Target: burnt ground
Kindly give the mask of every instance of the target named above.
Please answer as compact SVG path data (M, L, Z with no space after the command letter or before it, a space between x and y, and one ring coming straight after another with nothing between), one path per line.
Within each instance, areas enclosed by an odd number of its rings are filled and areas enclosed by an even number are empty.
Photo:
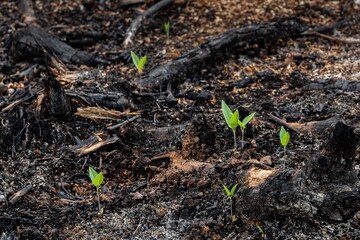
M276 214L265 219L249 219L236 208L239 221L232 223L228 202L222 185L240 184L233 200L241 198L241 188L250 181L242 175L247 166L254 164L266 165L267 169L296 169L304 165L328 138L331 126L322 131L300 134L290 130L291 138L285 163L278 137L280 126L270 115L276 116L288 122L303 123L328 119L337 116L349 125L360 126L359 101L360 55L359 44L348 44L313 36L300 36L289 39L281 39L270 45L256 45L234 52L228 52L214 62L205 63L203 68L195 71L172 88L173 99L165 89L138 90L135 83L138 75L131 62L129 50L149 57L144 74L157 66L180 56L226 30L270 21L276 18L296 16L311 27L325 26L359 13L360 5L352 1L201 1L177 1L145 21L136 36L134 44L128 48L123 48L124 33L137 13L150 7L154 1L123 7L116 1L36 1L35 11L38 21L44 28L75 48L93 53L105 61L94 67L73 66L55 77L63 84L74 112L67 116L42 116L37 113L38 97L43 91L43 82L53 74L41 59L13 59L8 40L24 26L15 1L0 2L0 78L2 87L0 138L0 239L262 239L256 225L260 225L268 239L360 239L359 214L343 222L329 222ZM232 109L238 108L241 116L256 111L256 116L246 129L244 150L233 151L232 131L228 129L221 112L221 100L225 100ZM76 96L80 93L120 93L125 103L119 107L97 106ZM104 173L105 179L101 191L102 214L98 214L96 193L87 174L89 165ZM359 22L351 21L331 32L331 36L360 38ZM104 109L107 115L101 117L87 114L90 106ZM96 149L93 145L84 145L84 141L91 138L101 142L114 139ZM30 190L15 202L11 201L15 193L28 185ZM163 23L168 21L172 24L170 36L166 37L163 31ZM119 127L111 127L130 119ZM359 164L359 151L355 162Z

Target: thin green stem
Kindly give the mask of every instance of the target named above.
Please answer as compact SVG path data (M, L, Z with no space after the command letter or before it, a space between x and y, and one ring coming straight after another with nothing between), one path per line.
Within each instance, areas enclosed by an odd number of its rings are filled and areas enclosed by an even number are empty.
M244 148L244 133L245 129L241 129L242 134L241 143L241 147L243 151Z
M284 146L284 159L287 155L286 154L286 146Z
M233 221L233 209L232 202L232 198L229 198L230 204L231 220L232 219Z
M236 152L237 147L236 134L236 130L233 129L234 145L234 149Z
M100 198L99 189L97 186L97 197L98 203L99 213L101 211Z

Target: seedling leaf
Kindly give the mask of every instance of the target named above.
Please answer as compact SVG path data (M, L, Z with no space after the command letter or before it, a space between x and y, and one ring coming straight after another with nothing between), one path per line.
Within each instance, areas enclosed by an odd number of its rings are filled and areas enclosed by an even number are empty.
M288 144L290 139L290 135L289 132L287 132L283 126L281 126L280 133L279 132L280 142L283 147L286 147Z
M132 60L134 64L136 67L137 69L139 65L139 57L132 51L130 51Z
M232 115L230 119L230 125L229 123L230 128L234 130L237 127L239 119L239 113L237 109Z
M230 123L231 117L232 119L233 114L231 110L225 102L225 101L222 100L222 111L227 124L228 124L229 127L232 128Z
M99 188L101 185L103 181L104 177L103 178L103 173L101 172L98 174L97 174L93 182L94 186L97 188Z
M231 199L232 195L231 192L224 184L223 187L229 199L230 197Z
M95 169L90 166L89 167L89 171L88 169L89 173L89 176L92 182L93 184L96 177L98 174Z
M255 116L256 112L254 112L250 114L244 118L242 122L243 124L243 125L247 126L245 125Z
M237 188L238 184L235 184L231 189L231 196L234 196L235 192Z
M287 132L283 126L282 125L280 131L279 135L280 139L282 139L286 132Z
M170 23L169 22L165 22L164 25L164 29L167 36L171 35L170 34Z
M239 125L241 129L245 129L246 126L243 124L244 123L239 120L238 121L238 125Z
M138 69L143 69L144 66L147 60L147 56L146 55L142 57L138 62L138 67L137 65Z
M259 224L256 224L256 226L261 234L263 239L266 239L266 235L262 229Z
M290 135L287 131L280 140L281 141L281 145L285 147L286 146L288 145L290 139Z

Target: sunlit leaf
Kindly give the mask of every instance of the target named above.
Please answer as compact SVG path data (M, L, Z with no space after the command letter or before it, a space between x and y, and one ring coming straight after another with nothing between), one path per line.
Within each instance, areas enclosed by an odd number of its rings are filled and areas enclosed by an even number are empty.
M229 123L230 128L234 130L238 125L239 117L239 113L237 109L233 114L230 119L230 125Z
M232 196L230 191L224 184L223 187L228 197L231 198Z
M171 35L170 34L170 24L171 23L168 22L164 23L164 29L167 36Z
M231 196L234 196L235 192L237 188L238 184L235 184L231 189Z
M289 132L286 132L280 140L281 141L281 145L285 147L288 145L290 139L290 135Z
M95 177L98 175L98 174L95 169L93 169L90 165L88 171L89 172L89 176L92 182L93 184L94 182Z
M93 182L94 186L97 188L99 188L103 181L104 177L103 178L103 173L101 172L98 174L97 174Z
M226 103L222 100L222 112L224 116L226 122L230 128L232 128L230 122L231 118L233 114L231 110Z
M139 57L132 51L130 51L132 60L134 64L136 67L136 68L140 68L138 67L139 65Z
M242 130L245 129L246 126L239 120L238 119L238 124Z
M283 126L282 125L279 133L280 140L281 138L282 140L282 138L285 134L287 132Z
M139 60L138 65L138 69L143 69L144 66L147 60L147 56L146 55L144 56Z
M249 121L255 116L256 112L254 112L245 117L242 121L243 125L245 125L246 126Z

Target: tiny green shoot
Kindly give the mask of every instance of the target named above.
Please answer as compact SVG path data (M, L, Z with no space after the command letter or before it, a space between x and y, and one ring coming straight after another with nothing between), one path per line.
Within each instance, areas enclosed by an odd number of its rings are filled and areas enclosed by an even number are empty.
M230 209L231 217L232 221L235 222L238 220L237 216L233 214L233 201L232 199L234 195L237 188L238 184L235 184L231 189L230 191L224 184L223 187L229 200L230 205Z
M234 138L234 149L235 151L237 147L236 138L236 129L238 125L239 117L239 113L237 109L234 113L233 113L226 103L222 99L222 111L226 122L229 127L230 128L232 129Z
M244 135L247 123L251 121L251 119L255 116L256 112L254 112L250 114L243 119L243 121L238 120L238 125L240 126L241 134L242 132L241 145L242 150L244 147Z
M134 64L138 71L138 72L140 76L143 72L144 65L145 65L147 61L147 57L145 54L143 57L139 58L137 54L132 51L130 51L131 57Z
M167 37L169 37L170 33L170 22L165 22L164 25L164 30Z
M266 239L266 235L262 229L259 224L256 224L256 226L261 234L263 240L264 239L265 240Z
M286 148L290 140L290 136L289 132L287 132L283 126L281 126L280 133L279 132L280 142L283 147L284 151L284 157L286 157Z
M93 184L96 188L98 203L99 212L101 211L100 198L99 190L101 185L102 184L104 179L103 174L102 172L98 173L97 173L95 169L90 166L89 167L89 176Z

